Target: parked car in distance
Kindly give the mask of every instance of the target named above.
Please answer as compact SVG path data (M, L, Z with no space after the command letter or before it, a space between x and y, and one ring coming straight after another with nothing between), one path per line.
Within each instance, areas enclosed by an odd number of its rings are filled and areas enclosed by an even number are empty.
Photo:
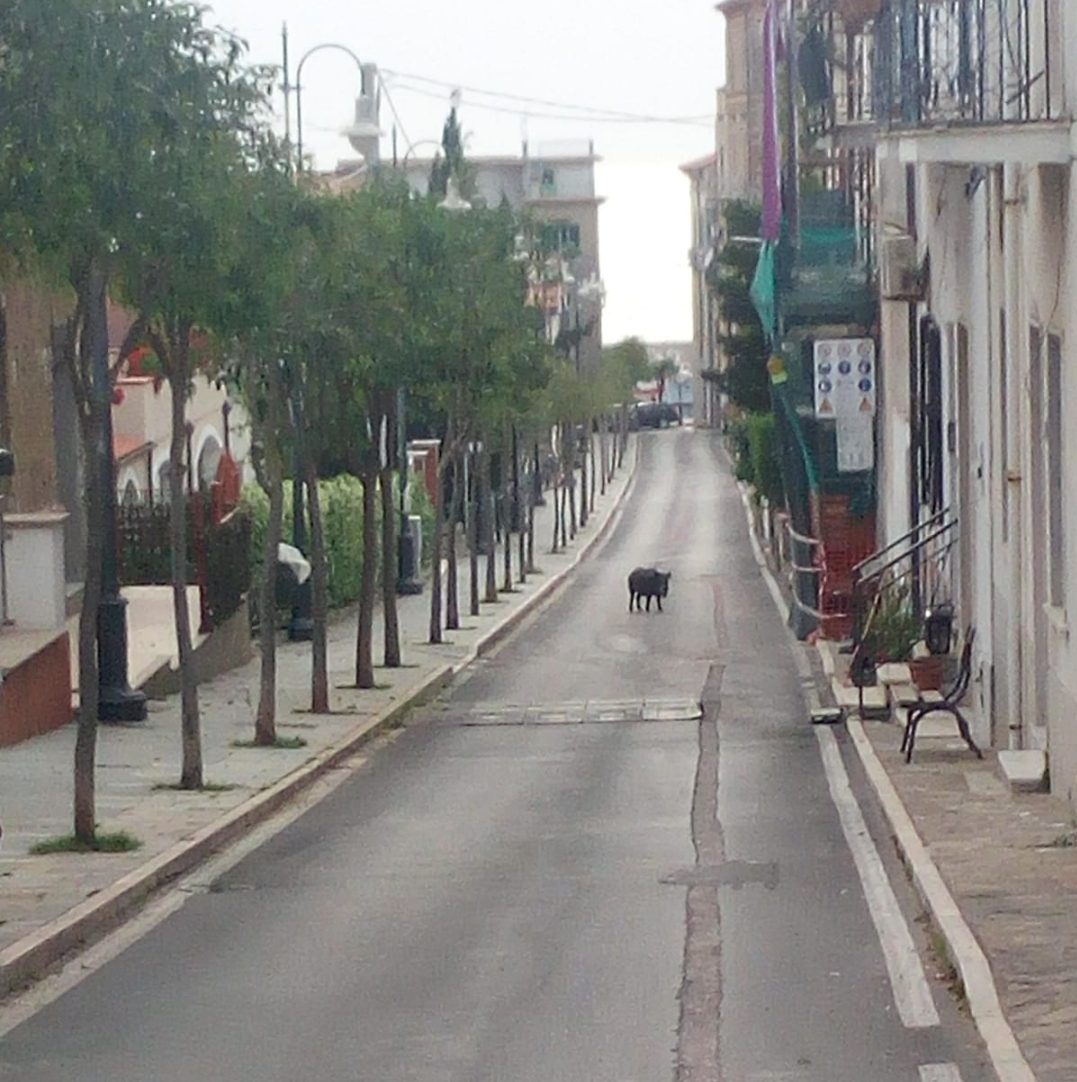
M645 402L634 405L630 414L630 428L637 430L641 428L665 428L671 425L681 425L680 413L675 406L669 403Z

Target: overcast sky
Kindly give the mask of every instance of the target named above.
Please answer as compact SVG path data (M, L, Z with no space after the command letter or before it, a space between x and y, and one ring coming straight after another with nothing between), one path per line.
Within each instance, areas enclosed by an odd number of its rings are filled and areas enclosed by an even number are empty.
M407 140L439 139L452 85L654 117L712 117L715 87L723 82L723 24L711 0L546 0L525 3L519 0L378 0L209 0L217 23L239 32L249 43L254 62L279 63L282 23L289 23L292 68L308 48L326 41L348 45L365 63L375 63L383 70ZM601 214L602 273L609 293L604 327L607 342L632 334L652 340L688 340L691 335L690 278L686 261L690 238L687 182L676 166L713 150L713 128L706 123L662 124L608 123L590 119L562 119L569 109L489 97L463 89L461 115L470 154L518 153L525 133L533 147L547 141L592 139L603 160L598 175L600 193L609 199ZM350 149L337 133L350 120L359 81L352 61L328 50L312 58L304 70L304 138L321 168L335 165ZM387 132L394 118L383 98L381 119ZM557 115L525 117L525 112Z

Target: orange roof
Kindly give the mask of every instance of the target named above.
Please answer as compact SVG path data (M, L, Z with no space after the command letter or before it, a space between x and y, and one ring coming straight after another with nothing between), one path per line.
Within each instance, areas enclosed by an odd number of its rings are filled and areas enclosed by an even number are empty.
M113 434L113 443L114 458L117 463L122 462L152 448L154 444L136 437Z

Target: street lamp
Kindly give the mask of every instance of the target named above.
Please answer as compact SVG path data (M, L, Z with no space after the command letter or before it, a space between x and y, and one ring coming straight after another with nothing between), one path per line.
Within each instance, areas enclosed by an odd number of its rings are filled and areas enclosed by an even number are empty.
M356 100L354 121L343 133L358 152L366 140L379 138L381 134L378 122L378 100L373 84L376 77L373 68L365 66L355 52L347 46L332 42L321 43L308 49L301 58L297 67L295 84L291 83L288 42L288 32L286 24L282 31L285 109L286 140L290 145L291 96L294 91L296 102L297 154L297 171L303 172L303 146L302 75L306 63L317 53L327 51L341 52L353 60L360 74L360 92Z
M101 322L93 339L97 344L93 360L94 389L99 398L102 421L99 437L99 483L101 487L103 535L101 565L102 581L97 613L98 637L98 676L99 694L98 719L105 722L141 722L147 718L147 702L144 693L129 687L126 602L120 591L118 569L117 508L112 421L112 390L104 297L91 316Z
M373 85L375 69L365 66L353 50L342 44L330 42L315 45L304 53L298 64L295 83L291 82L288 30L286 24L282 32L286 138L290 155L291 97L294 91L296 104L297 172L302 173L304 167L303 116L302 102L303 72L308 61L316 54L327 51L341 52L354 61L360 76L360 93L356 99L354 121L343 133L357 152L381 135L378 123L378 101ZM309 579L297 587L287 634L291 641L309 641L313 634L311 597L312 583ZM297 437L295 453L293 483L293 546L305 555L307 540L303 469ZM291 399L293 418L297 434L302 423L301 404L297 387L293 385Z

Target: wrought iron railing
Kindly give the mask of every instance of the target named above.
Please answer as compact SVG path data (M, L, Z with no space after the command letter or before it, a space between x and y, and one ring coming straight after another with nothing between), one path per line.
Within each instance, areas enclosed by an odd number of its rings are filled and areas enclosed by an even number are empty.
M922 620L928 607L952 600L950 576L952 555L958 543L958 520L950 509L946 508L857 564L853 571L853 616L852 639L854 647L859 647L865 634L873 604L882 588L898 588L906 594L911 612L918 620Z
M907 126L957 122L980 123L1024 122L1051 118L1054 111L1052 57L1056 55L1053 43L1061 28L1052 25L1059 7L1050 0L889 0L874 22L872 75L875 119L884 125Z

